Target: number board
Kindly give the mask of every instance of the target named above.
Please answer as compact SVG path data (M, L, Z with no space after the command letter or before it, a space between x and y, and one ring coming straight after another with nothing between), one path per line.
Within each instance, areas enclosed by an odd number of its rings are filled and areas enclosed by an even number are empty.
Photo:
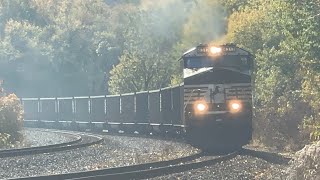
M198 46L197 49L197 53L202 54L209 54L210 52L210 46ZM217 46L222 48L222 51L223 53L234 52L236 51L236 47L230 46Z
M236 50L236 48L234 47L229 46L227 47L223 47L223 51L226 52L235 52Z
M209 51L209 47L207 46L198 46L197 49L197 53L204 54L208 53Z

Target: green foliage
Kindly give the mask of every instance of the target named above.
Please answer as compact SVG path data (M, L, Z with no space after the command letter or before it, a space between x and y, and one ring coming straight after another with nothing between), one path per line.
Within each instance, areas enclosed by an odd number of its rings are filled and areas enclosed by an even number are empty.
M233 13L229 19L227 41L232 41L251 50L256 56L255 86L256 132L257 136L264 142L268 141L270 145L286 146L288 141L297 144L304 142L303 129L297 129L306 115L308 116L313 115L318 122L319 120L319 104L318 106L320 92L318 86L319 68L319 31L317 30L320 26L318 15L319 2L315 1L301 2L287 1L274 0L272 1L251 1L248 5Z
M201 43L208 43L214 40L218 39L225 33L226 25L226 13L224 9L220 3L216 0L197 0L190 9L189 16L186 22L183 26L181 42L178 44L179 50L188 50L185 48L190 48Z
M14 141L19 140L20 136L19 131L21 130L23 121L23 112L22 107L19 100L16 95L12 94L10 94L10 95L2 97L0 97L0 129L1 139L2 141L7 143L10 136L10 141Z
M309 137L311 141L320 141L320 121L316 121L314 117L312 116L310 117L305 117L304 119L302 128L308 131L309 133L310 131Z
M120 58L120 63L111 70L111 78L109 82L110 90L111 93L122 93L135 92L156 89L170 85L171 76L173 69L169 64L179 63L176 61L175 63L169 55L169 48L165 46L170 45L170 41L164 38L163 35L153 31L155 25L148 19L144 11L137 12L136 16L131 17L130 22L131 26L127 31L124 36L127 41L125 41L125 49L124 53Z
M227 11L229 15L236 11L240 10L240 8L245 7L249 2L249 0L220 0L220 2Z
M0 54L2 65L4 70L0 72L5 79L10 89L17 89L19 93L25 96L35 96L35 94L40 96L65 95L75 95L93 93L105 93L105 86L104 86L106 75L117 61L120 52L119 48L115 47L115 43L119 44L115 38L111 24L111 18L115 18L117 12L111 12L109 8L102 0L88 1L81 0L65 1L45 1L41 0L23 1L15 0L13 1L1 1L0 5L3 10L2 23L0 27L2 31L2 40L0 44L1 48ZM8 13L11 11L21 11L21 13L14 14Z
M147 0L131 2L123 1L119 2L98 0L91 1L79 0L66 1L40 0L25 1L19 0L8 1L2 0L0 4L1 8L1 41L0 46L1 68L0 72L5 79L10 89L15 89L24 96L46 96L79 95L105 93L108 86L116 83L106 83L114 74L109 73L113 67L117 65L122 57L130 54L139 54L139 59L146 58L150 59L160 57L154 64L159 66L159 73L167 73L167 76L158 76L164 80L154 80L158 74L152 78L154 81L149 88L156 88L169 85L171 81L176 85L180 73L179 64L173 60L177 59L186 49L197 43L205 41L209 42L224 32L225 27L224 10L216 1L168 0L156 2ZM135 52L144 43L150 52ZM169 68L164 68L165 64L170 64ZM141 90L150 85L145 85ZM210 15L214 18L206 18ZM111 89L120 87L109 87ZM135 36L137 32L140 36ZM140 12L144 13L137 16ZM150 65L151 61L146 63Z

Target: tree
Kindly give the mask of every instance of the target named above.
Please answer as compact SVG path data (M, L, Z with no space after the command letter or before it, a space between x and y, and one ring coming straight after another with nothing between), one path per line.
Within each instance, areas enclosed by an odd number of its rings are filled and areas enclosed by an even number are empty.
M250 1L251 0L219 0L219 1L226 10L228 15L230 15L234 12L238 11L242 8L247 6Z
M32 80L24 77L16 78L27 84L33 84L32 81L36 84L44 84L35 81L36 77L46 79L48 86L41 86L28 92L39 92L58 95L82 95L90 93L105 93L104 85L106 70L110 70L113 64L117 62L120 51L114 52L117 48L113 48L117 42L109 19L112 12L108 6L101 0L87 1L82 0L64 1L57 2L53 1L34 0L26 2L18 0L12 1L1 1L5 11L1 12L18 12L17 14L5 13L2 18L6 28L1 45L6 48L0 54L3 60L11 60L15 62L23 62L25 73L30 74L35 74L40 71L47 72L47 75L37 75ZM12 68L13 73L18 68L13 65ZM46 62L46 67L40 64ZM20 84L16 80L13 84ZM53 89L59 90L52 93ZM23 92L27 92L26 88L24 88Z
M313 69L318 66L319 53L318 52L319 46L318 31L315 29L319 28L319 19L311 18L316 16L318 6L315 1L302 2L273 0L274 1L251 1L247 6L232 14L229 19L227 40L235 42L241 46L247 48L256 55L255 96L256 115L258 119L256 129L263 127L262 131L256 131L264 140L269 139L269 143L281 146L285 145L284 141L292 141L291 145L296 144L303 139L298 129L304 117L310 113L310 108L313 109L313 105L304 100L303 92L306 92L306 84L316 87L306 74L311 71L312 76L318 74ZM270 132L278 135L271 137L267 137Z
M143 10L131 18L129 28L125 33L125 37L126 41L124 54L120 58L120 63L111 70L111 76L109 84L111 93L122 93L142 91L145 90L158 89L169 85L173 68L170 66L173 62L169 55L168 41L151 29L154 27L153 21L148 19Z
M187 22L183 26L182 37L179 45L181 49L187 50L186 49L197 45L200 43L209 43L220 38L225 32L226 28L226 13L224 9L221 4L217 1L207 0L197 0L190 10Z

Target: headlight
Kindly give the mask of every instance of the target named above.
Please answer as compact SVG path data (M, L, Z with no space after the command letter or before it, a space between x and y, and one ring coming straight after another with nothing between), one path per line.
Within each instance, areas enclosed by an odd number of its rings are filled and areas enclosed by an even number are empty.
M210 53L214 55L218 54L222 52L222 48L218 47L216 47L212 46L211 48L210 46Z
M231 107L232 107L233 110L239 110L240 108L240 104L238 103L232 103Z
M229 104L229 110L233 113L235 113L241 111L242 107L242 106L241 102L237 101L231 101Z
M194 105L194 108L196 113L202 113L207 111L208 110L208 106L206 102L204 101L198 101L200 102L196 102Z
M206 105L201 103L197 104L197 110L200 111L204 111L206 109Z

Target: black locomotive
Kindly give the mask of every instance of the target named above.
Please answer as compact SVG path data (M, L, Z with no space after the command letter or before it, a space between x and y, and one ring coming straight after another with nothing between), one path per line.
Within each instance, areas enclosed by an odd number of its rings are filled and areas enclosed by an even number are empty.
M253 56L247 51L233 44L229 44L218 46L213 46L207 45L200 45L188 51L182 56L183 62L184 86L184 122L188 139L195 146L203 149L212 151L219 150L224 150L238 148L250 142L252 135L252 93L251 84L253 64Z

